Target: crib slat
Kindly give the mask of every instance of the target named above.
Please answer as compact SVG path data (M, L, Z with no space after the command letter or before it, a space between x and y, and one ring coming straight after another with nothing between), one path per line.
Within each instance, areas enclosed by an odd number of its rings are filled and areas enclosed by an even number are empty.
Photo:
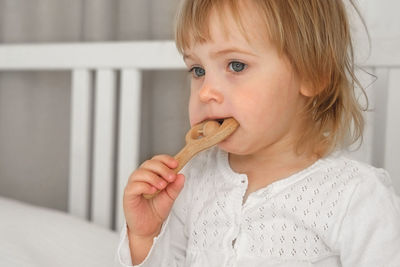
M384 157L385 162L384 167L388 170L392 177L396 188L398 193L400 193L400 166L399 162L400 156L400 121L399 117L400 111L400 106L398 102L400 98L400 68L395 68L390 70L389 75L388 87L387 106L387 115L386 134L385 159Z
M372 155L372 164L377 167L384 167L385 148L386 140L386 128L387 122L386 117L387 111L386 107L388 99L388 86L389 68L376 68L375 73L377 79L374 85L374 104L373 108L374 116L373 134Z
M89 193L90 171L90 152L91 110L92 88L92 82L90 70L83 69L81 70L72 70L72 76L71 99L71 125L70 154L68 202L68 209L70 213L82 218L87 219L89 218Z
M374 141L374 137L375 113L370 111L374 109L374 98L375 87L369 86L373 83L374 79L370 74L374 71L372 68L367 67L363 67L362 70L357 70L356 74L368 98L368 111L362 113L365 120L365 125L361 147L359 141L353 144L350 148L350 153L347 154L347 156L371 164L373 161L373 154L372 145ZM357 98L362 107L366 109L367 100L361 90L358 87L355 92L356 92Z
M119 115L119 129L118 170L118 174L116 198L116 221L115 226L116 230L120 230L124 221L123 206L122 202L124 189L128 179L133 170L137 168L139 161L140 138L141 112L141 74L139 70L131 69L121 70L121 83Z
M116 72L110 69L101 69L96 71L95 100L94 140L93 155L92 195L91 216L91 220L95 223L111 229L112 223L112 215L114 183L115 167L114 169L115 153L115 128L116 94Z

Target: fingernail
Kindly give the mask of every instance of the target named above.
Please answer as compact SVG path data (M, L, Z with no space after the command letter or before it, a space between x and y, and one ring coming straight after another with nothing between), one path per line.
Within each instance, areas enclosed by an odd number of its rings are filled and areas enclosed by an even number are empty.
M159 182L159 186L162 188L163 188L168 184L164 181L160 181L162 182Z
M168 175L168 179L171 181L173 181L175 179L176 175L175 173L172 173Z

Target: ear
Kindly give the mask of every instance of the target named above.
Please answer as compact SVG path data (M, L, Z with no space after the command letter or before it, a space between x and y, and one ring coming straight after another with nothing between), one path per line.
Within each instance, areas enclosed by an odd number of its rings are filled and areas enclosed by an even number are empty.
M316 90L314 90L312 86L308 85L309 84L302 83L300 87L300 91L301 95L308 97L312 97L316 95L317 94Z
M300 93L304 96L309 97L313 97L319 94L327 87L328 83L328 79L320 79L322 80L318 82L314 82L302 80L300 87Z

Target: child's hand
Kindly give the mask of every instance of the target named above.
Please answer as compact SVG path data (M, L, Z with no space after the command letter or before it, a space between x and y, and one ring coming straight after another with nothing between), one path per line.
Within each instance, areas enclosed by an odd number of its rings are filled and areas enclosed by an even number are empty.
M130 238L146 239L150 240L159 234L163 222L168 216L173 204L183 187L185 177L181 174L176 174L173 169L178 166L178 162L172 157L168 155L158 155L144 162L138 169L134 171L130 177L124 192L123 203L124 212L128 228ZM153 194L158 190L162 191L153 198L149 199L144 198L142 194Z

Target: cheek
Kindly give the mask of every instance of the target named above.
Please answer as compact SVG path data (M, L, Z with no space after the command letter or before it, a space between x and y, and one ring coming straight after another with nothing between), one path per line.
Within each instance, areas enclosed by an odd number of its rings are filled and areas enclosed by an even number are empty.
M196 102L192 96L192 92L189 99L188 109L190 125L193 126L197 119L197 115L198 117L196 110L197 110L197 106Z
M252 131L262 130L262 128L274 127L282 121L285 120L285 116L294 105L291 93L286 82L282 83L276 80L272 83L271 79L269 82L265 81L260 81L256 83L251 83L248 87L235 97L233 104L236 108L233 109L237 118L242 121L244 127Z
M276 96L268 90L268 88L263 87L259 87L256 85L249 85L246 89L237 94L233 103L235 115L239 117L246 121L260 120L268 111L273 105L276 100Z

